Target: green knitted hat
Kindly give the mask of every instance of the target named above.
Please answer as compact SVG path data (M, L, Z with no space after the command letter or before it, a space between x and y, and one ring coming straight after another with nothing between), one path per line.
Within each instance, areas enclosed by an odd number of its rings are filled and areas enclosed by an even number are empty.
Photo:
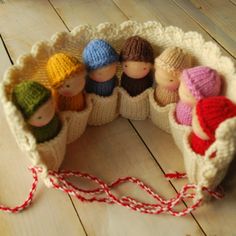
M27 80L29 81L24 81L16 85L13 90L12 95L12 99L14 103L22 113L25 119L29 119L34 113L37 109L47 101L48 101L51 96L51 91L39 83L34 81L31 81Z

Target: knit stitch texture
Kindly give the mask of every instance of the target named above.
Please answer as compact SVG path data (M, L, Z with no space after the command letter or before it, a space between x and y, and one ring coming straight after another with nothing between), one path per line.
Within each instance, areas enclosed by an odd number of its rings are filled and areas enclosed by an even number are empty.
M81 111L85 108L86 104L85 100L85 96L83 92L81 92L74 96L65 96L61 95L57 92L55 92L55 98L57 102L57 107L59 111L69 111L67 110L76 111Z
M48 101L51 96L51 91L40 84L34 81L24 81L14 87L12 95L12 99L15 104L22 113L25 119L29 119L44 103Z
M181 101L179 101L176 106L176 118L177 122L181 124L188 125L190 126L192 123L192 106L189 105Z
M99 68L106 66L110 64L118 62L119 59L118 55L113 47L105 41L100 39L96 39L91 41L90 41L84 49L83 54L83 59L86 66L89 71L98 69Z
M185 69L183 72L181 79L185 82L185 84L190 91L192 95L196 98L197 101L203 98L209 97L212 96L216 96L220 94L221 88L221 79L219 75L215 70L205 66L197 66L199 67L194 67L189 69Z
M143 78L139 79L134 79L128 76L124 73L122 74L121 81L121 86L127 91L130 96L134 96L133 97L138 95L145 91L147 89L151 87L152 87L153 81L152 76L152 72L148 72L150 73Z
M170 47L166 49L155 59L155 66L157 66L171 73L177 74L175 73L180 73L185 69L191 67L191 56L184 50L178 47Z
M112 93L114 89L118 82L118 79L115 75L113 78L107 81L103 82L98 82L94 80L90 79L92 78L87 77L86 82L86 92L91 93L98 94L96 95L103 96L110 96Z
M55 114L55 116L53 118L47 125L40 127L31 126L31 124L29 127L35 138L37 142L37 143L41 143L47 141L48 141L53 138L57 136L61 129L61 122L57 114Z
M50 57L47 63L47 72L51 87L56 88L57 88L66 80L64 79L69 79L72 74L76 72L79 72L85 70L84 66L76 57L62 53L57 53Z
M163 87L157 85L156 89L155 90L155 99L159 105L164 106L165 106L171 103L175 103L178 102L179 99L178 90L170 90Z
M128 38L123 45L120 54L120 60L121 62L126 61L138 61L154 63L154 56L153 49L151 45L147 40L142 38L139 36L133 36L129 38Z

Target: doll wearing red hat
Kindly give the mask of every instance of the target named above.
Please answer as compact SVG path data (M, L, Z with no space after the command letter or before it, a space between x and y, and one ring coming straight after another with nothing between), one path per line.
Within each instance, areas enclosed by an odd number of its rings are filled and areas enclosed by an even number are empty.
M197 104L193 111L193 115L192 124L193 131L190 137L190 142L192 150L197 154L204 155L206 151L211 145L215 140L215 132L219 125L227 119L231 118L236 117L236 105L232 103L229 99L223 96L218 96L216 97L211 97L200 100Z

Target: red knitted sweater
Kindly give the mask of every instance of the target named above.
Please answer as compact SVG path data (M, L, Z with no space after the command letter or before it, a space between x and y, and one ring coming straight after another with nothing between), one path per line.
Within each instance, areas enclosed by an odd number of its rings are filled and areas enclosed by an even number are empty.
M210 139L208 140L204 140L200 138L193 132L192 132L190 136L190 142L192 150L196 153L202 155L204 155L206 150L209 148L214 141L215 140Z

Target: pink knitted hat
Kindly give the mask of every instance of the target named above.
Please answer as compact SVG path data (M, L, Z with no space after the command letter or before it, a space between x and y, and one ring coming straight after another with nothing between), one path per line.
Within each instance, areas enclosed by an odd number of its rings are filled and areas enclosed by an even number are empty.
M221 79L219 75L216 70L209 68L211 67L201 66L197 66L199 67L195 67L183 70L182 77L181 79L183 80L193 96L195 97L197 101L203 98L219 95L221 90Z

